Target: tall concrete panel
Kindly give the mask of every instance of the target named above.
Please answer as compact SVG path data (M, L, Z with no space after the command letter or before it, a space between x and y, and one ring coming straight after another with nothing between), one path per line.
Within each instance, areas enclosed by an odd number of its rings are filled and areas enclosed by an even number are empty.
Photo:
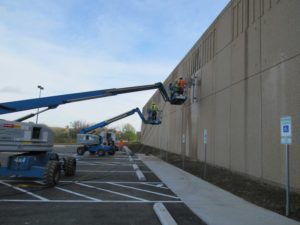
M204 129L206 129L208 133L207 154L207 161L212 164L216 163L215 162L215 134L214 136L215 129L215 125L214 121L215 115L214 115L216 103L215 102L215 97L214 95L206 98L201 101L199 105L200 110L200 114L198 118L198 122L197 124L198 130L197 134L198 140L198 160L203 161L204 161L205 155L203 139Z
M230 155L231 169L238 171L245 172L246 163L245 162L245 138L246 112L245 106L246 102L246 81L244 81L232 86L230 96L231 101L230 106Z
M215 60L216 61L214 69L215 77L215 91L219 91L230 86L231 82L231 67L232 63L231 54L232 50L229 45L222 51L218 54L216 55Z
M262 178L262 139L261 141L262 132L261 128L262 126L261 121L262 123L261 112L262 105L261 98L261 75L248 78L246 95L247 99L246 106L246 138L246 173L252 176Z
M164 111L163 124L159 127L142 127L142 142L146 144L164 149L179 154L184 154L196 160L204 161L203 129L208 129L207 159L210 164L223 167L239 173L245 174L280 186L284 185L284 147L280 143L279 121L281 116L286 115L292 116L293 122L293 143L290 148L290 164L291 184L292 188L300 192L300 124L300 0L232 0L173 71L167 79L165 85L183 75L188 82L187 101L183 106L171 106L161 100L161 96L157 92L148 102L155 100Z
M245 77L245 33L243 33L233 41L231 47L231 84L234 84L244 79Z
M261 31L261 26L260 21L256 21L255 23L249 25L249 27L247 31L247 62L246 60L247 66L247 72L248 76L252 76L259 73L261 70L261 47L260 49L261 43L261 34L260 29Z
M217 54L219 52L228 45L229 45L232 40L232 33L230 32L228 32L232 30L232 25L231 21L232 17L230 5L227 5L228 9L224 11L223 12L222 16L217 19L216 22L216 27L218 28L216 31L216 50Z
M299 42L300 38L300 15L299 17L300 7L299 0L289 0L287 1L281 1L277 4L273 4L271 10L267 11L261 20L262 32L261 36L262 42L262 69L264 70L274 66L284 60L286 60L300 53L300 48Z
M216 100L215 127L215 162L216 164L226 168L230 168L230 159L231 155L230 150L230 141L229 143L230 137L230 89L226 89L216 94Z

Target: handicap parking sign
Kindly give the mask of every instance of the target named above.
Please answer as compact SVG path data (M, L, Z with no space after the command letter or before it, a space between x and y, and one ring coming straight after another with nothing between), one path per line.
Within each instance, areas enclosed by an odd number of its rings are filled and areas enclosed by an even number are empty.
M289 116L284 116L280 118L280 122L281 138L281 144L291 144L292 142L292 118Z

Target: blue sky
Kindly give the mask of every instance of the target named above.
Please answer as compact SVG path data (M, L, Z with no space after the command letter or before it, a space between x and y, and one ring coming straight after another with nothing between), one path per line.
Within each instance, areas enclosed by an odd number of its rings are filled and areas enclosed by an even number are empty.
M37 97L38 93L37 87L38 83L46 88L41 95L46 96L85 91L156 83L165 79L230 0L109 0L67 0L63 1L31 0L24 1L0 0L0 75L1 81L0 86L1 102L4 102ZM40 116L40 122L53 126L64 126L75 120L81 120L92 123L101 121L122 113L136 107L142 108L154 91L136 93L64 105L54 110L45 113ZM140 120L136 115L110 125L113 127L119 127L128 122L134 125L136 129L140 130ZM29 112L21 112L1 116L2 119L15 119Z

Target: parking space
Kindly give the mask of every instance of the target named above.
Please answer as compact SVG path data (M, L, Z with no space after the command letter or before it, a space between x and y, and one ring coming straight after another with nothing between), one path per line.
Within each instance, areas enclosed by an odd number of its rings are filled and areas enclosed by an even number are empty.
M66 177L62 175L60 183L56 187L46 188L40 180L25 179L5 178L0 179L0 214L1 220L0 224L52 224L56 223L75 224L160 224L153 209L153 204L159 202L164 204L178 224L203 224L201 220L192 213L181 200L164 184L159 179L155 174L136 157L130 157L123 152L119 152L114 156L99 157L95 155L89 155L87 152L84 156L80 156L75 155L75 147L69 146L60 146L54 149L61 157L70 156L76 156L77 160L77 171L75 176L71 177ZM137 165L146 178L146 181L140 181L135 171Z

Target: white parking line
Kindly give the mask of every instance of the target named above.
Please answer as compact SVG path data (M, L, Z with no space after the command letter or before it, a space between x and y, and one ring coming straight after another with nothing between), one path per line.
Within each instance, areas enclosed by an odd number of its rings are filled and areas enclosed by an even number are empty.
M69 190L59 187L54 187L57 189L71 194L82 197L89 199L96 202L101 202L102 200L95 198L82 194Z
M10 187L14 189L27 194L39 199L43 201L49 201L49 199L43 197L35 194L24 189L17 187L14 186L5 182L1 181L0 182L0 183L8 187Z
M129 181L113 181L115 182L103 181L89 180L83 181L85 180L81 181L79 180L75 181L77 180L72 181L66 180L61 180L60 183L89 183L93 184L93 183L97 184L101 184L105 183L107 184L112 183L129 184L142 184L147 183L155 185L156 184L161 184L161 182L145 182L131 181L133 182Z
M105 181L89 180L70 180L60 180L60 183L79 183L77 182L84 183L109 183L109 181ZM121 183L136 184L140 184L144 183L156 185L154 184L163 184L160 182L148 182L130 181L117 181L112 183ZM23 183L25 182L30 183L35 182L43 184L41 181L37 180L0 180L1 181L6 182L19 183Z
M15 199L0 199L0 202L16 202L39 203L144 203L167 203L183 203L183 201L148 201L124 200L111 200L113 201L107 200L99 201L81 200L51 200L47 201L35 200L29 200L19 199L21 200Z
M162 183L156 184L152 184L144 182L141 182L141 184L153 187L164 189L170 189L168 187L164 187Z
M119 171L115 170L105 170L107 171L101 170L103 171L99 170L76 170L76 172L80 172L95 173L135 173L135 171L127 171L117 170ZM143 171L143 173L153 173L150 171Z
M81 155L81 159L83 160L90 161L96 160L97 161L119 161L117 160L126 161L124 160L128 161L128 156L120 157L107 158L95 157L82 157ZM134 157L133 159L135 160L139 160L139 159Z
M164 193L155 192L147 190L142 189L129 186L115 183L111 182L108 182L109 184L122 187L136 190L140 191L154 194L163 196L176 199L180 199L179 197L171 195L163 194Z
M92 163L87 162L79 160L77 162L78 164L87 165L95 166L98 164Z
M108 163L104 162L95 162L91 163L84 161L79 161L78 160L79 164L88 165L95 166L104 165L113 166L117 166L121 164L118 163L110 163L106 162Z
M148 202L148 200L141 198L136 197L134 196L121 193L105 189L89 185L81 183L76 183L76 184L86 187L95 189L99 190L104 191L118 195L119 195L130 198L138 200L145 202Z

